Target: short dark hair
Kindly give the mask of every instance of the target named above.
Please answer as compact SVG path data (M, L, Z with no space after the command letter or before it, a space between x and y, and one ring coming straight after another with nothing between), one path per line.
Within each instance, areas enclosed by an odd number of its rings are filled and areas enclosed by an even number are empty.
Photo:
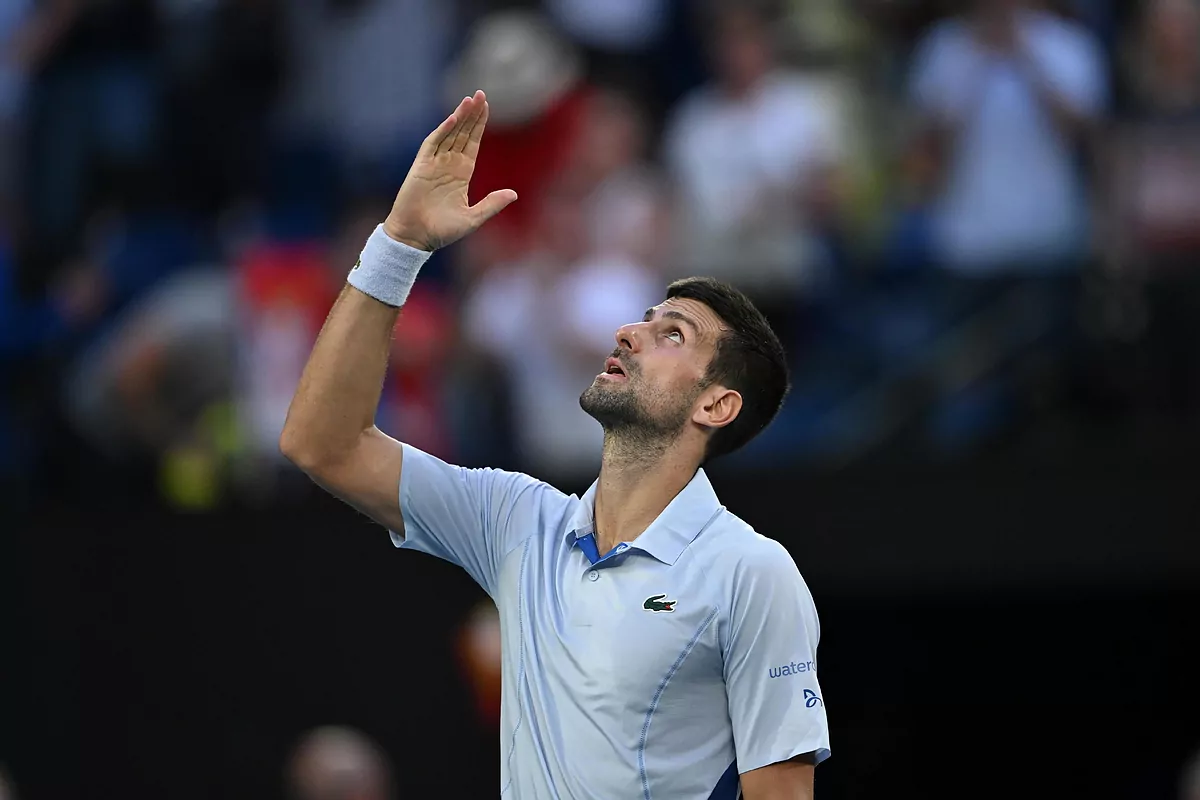
M743 400L742 410L731 423L714 432L708 444L705 461L736 451L750 441L772 421L780 409L789 389L788 367L783 346L766 318L746 295L726 283L707 277L691 277L672 282L667 289L667 298L692 299L707 305L728 327L719 340L705 376L706 385L718 383L740 393Z

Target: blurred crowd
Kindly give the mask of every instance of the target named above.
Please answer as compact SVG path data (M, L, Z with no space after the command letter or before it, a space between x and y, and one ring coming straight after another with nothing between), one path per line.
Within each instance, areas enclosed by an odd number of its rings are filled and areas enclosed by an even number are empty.
M362 243L386 210L421 139L465 93L485 88L493 110L471 194L513 187L522 199L473 237L434 256L400 318L379 424L392 434L461 463L523 468L548 477L585 474L597 465L600 432L576 402L611 347L613 330L661 299L666 281L687 274L719 275L751 293L777 326L794 362L794 390L771 433L738 457L746 464L792 459L843 463L894 447L950 457L1036 432L1060 444L1106 427L1170 436L1193 425L1200 402L1200 282L1192 263L1200 247L1200 12L1196 0L935 1L931 0L542 0L4 0L0 23L0 473L43 488L81 462L146 477L171 503L203 509L231 492L267 499L297 480L277 456L278 432L310 346Z

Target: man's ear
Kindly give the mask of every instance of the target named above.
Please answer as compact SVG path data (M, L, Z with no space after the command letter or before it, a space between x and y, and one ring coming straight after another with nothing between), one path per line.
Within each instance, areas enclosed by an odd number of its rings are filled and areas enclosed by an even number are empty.
M733 422L741 411L743 400L739 392L728 388L717 385L710 388L703 393L693 414L692 421L707 428L721 428Z

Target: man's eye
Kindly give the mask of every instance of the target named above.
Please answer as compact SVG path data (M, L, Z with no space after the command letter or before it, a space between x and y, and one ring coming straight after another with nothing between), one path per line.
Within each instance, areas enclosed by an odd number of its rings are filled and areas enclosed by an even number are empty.
M667 337L672 339L678 343L683 343L683 337L682 333L678 330L674 330L667 333Z

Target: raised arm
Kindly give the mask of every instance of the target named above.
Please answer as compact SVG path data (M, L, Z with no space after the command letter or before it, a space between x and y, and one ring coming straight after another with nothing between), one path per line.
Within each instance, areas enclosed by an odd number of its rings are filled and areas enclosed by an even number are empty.
M398 534L404 530L397 492L402 466L403 446L374 426L395 323L400 310L347 284L332 308L309 358L287 416L280 442L281 452L321 486ZM474 206L469 205L467 191L488 116L488 105L482 91L461 101L460 105L424 142L382 227L392 242L385 244L411 263L418 264L429 252L466 236L517 198L515 192L504 190L492 193Z

